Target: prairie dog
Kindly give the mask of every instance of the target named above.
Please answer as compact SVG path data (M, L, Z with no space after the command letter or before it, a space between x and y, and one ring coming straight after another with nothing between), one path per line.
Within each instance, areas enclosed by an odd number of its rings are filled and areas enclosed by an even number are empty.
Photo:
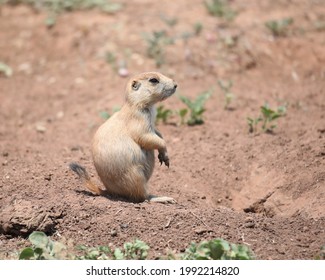
M164 164L169 168L169 160L165 141L160 133L155 127L156 110L154 105L158 102L162 101L169 97L176 91L177 85L173 80L157 72L147 72L135 76L129 80L126 89L126 98L124 106L104 123L99 128L95 134L92 143L92 149L93 161L97 172L101 180L105 187L105 190L101 189L91 181L89 176L83 167L75 163L70 164L70 168L80 176L85 182L87 187L93 192L99 195L106 194L121 197L133 202L141 202L147 200L155 202L176 202L171 197L157 197L149 195L147 183L152 175L155 163L154 150L158 150L158 156L159 162Z

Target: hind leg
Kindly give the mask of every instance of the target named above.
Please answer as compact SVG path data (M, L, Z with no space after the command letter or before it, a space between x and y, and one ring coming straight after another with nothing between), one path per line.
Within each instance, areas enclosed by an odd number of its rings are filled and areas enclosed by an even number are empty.
M128 172L123 177L123 181L120 182L120 185L124 187L120 190L122 191L122 196L123 196L129 200L135 202L142 202L148 199L147 186L147 180L146 176L141 168L135 166Z

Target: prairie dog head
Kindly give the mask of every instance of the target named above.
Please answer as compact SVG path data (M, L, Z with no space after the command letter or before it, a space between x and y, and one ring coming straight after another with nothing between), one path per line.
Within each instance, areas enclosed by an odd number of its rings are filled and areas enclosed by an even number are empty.
M176 91L177 85L173 80L157 72L147 72L135 76L129 80L126 91L126 101L130 104L138 107L143 108L149 107L158 102L164 100L170 96Z

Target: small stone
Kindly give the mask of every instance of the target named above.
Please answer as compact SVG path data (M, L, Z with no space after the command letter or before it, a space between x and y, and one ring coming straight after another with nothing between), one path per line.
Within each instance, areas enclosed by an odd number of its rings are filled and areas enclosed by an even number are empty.
M251 217L246 217L245 220L245 222L251 222L255 220Z
M52 175L53 174L49 174L45 176L44 179L48 181L51 181Z
M127 224L122 224L119 226L123 229L125 229L129 227L129 225Z
M210 229L206 228L197 228L196 230L195 228L195 233L200 235L207 232L214 232Z
M42 133L46 132L46 127L42 124L37 124L36 127L36 131Z
M112 231L111 229L110 235L113 237L117 236L117 231L113 229Z

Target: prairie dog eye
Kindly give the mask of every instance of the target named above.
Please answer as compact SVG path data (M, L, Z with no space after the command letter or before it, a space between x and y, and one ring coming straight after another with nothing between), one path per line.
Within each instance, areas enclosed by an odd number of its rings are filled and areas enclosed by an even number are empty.
M151 78L150 77L149 82L153 84L158 84L159 82L159 80L155 78Z

